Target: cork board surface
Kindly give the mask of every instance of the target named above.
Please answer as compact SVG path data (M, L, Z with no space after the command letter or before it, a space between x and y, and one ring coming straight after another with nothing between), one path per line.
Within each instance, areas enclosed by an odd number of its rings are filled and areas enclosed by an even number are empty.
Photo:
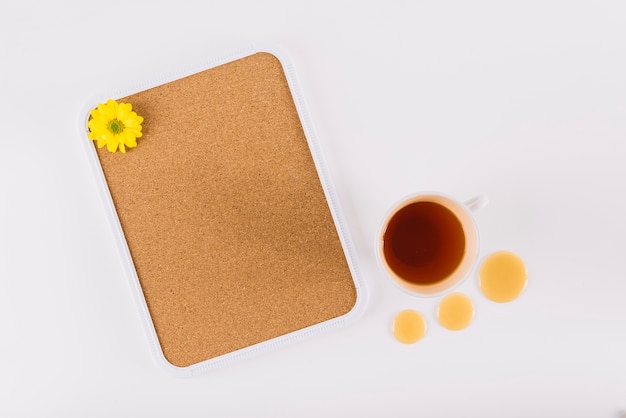
M280 62L271 53L256 54L117 100L131 103L138 114L144 117L143 134L136 147L124 153L108 153L105 146L97 152L165 358L176 367L188 366L346 314L356 304L356 289Z

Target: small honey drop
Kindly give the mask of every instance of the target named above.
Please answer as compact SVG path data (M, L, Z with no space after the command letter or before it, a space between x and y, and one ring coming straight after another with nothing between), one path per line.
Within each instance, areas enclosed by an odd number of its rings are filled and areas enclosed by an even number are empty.
M479 271L479 283L482 293L489 299L495 302L509 302L517 298L522 292L526 286L527 282L527 270L523 261L520 257L513 253L505 251L501 251L492 254L485 259L482 264Z
M397 314L393 322L393 336L400 342L406 344L411 344L420 340L426 334L426 323L423 317L419 312L412 310L403 310Z
M472 300L467 296L461 293L452 293L447 295L440 301L437 312L437 319L442 326L450 330L461 330L469 326L473 319L474 315L474 306Z

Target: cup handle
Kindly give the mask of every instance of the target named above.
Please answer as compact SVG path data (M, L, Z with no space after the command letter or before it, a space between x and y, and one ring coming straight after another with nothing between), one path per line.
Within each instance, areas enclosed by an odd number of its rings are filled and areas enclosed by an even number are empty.
M479 195L464 202L465 205L470 211L475 212L483 208L488 204L489 201L486 195Z

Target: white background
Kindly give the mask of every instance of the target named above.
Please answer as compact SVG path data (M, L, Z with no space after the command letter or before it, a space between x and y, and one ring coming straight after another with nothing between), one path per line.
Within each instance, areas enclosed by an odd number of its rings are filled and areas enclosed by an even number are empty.
M624 1L246 1L200 2L175 1L37 2L3 0L0 11L0 417L209 417L245 417L617 417L626 407L626 5ZM76 128L91 97L200 63L217 53L251 41L269 41L282 47L293 59L371 296L365 315L353 325L189 380L170 377L155 366L81 141ZM421 190L437 190L464 199L487 193L491 204L476 215L482 238L481 257L501 248L517 252L527 263L531 280L523 296L512 304L493 304L480 295L474 274L460 288L476 302L476 319L469 329L455 333L441 329L434 321L435 299L417 299L401 292L380 273L373 254L376 231L388 207L402 196ZM389 326L396 311L409 308L424 312L430 327L425 339L405 347L392 339Z

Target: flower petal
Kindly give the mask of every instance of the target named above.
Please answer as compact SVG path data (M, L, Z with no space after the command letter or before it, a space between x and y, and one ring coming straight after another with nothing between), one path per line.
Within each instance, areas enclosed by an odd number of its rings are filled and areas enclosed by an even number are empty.
M125 132L127 132L133 136L136 137L140 137L141 135L141 128L131 127L127 127L125 130Z
M132 111L132 107L130 104L126 103L122 103L118 105L117 117L120 121L125 122L128 118Z
M136 114L133 115L134 112L133 112L123 121L126 126L138 126L141 124L140 123L137 119L137 118Z
M108 110L108 106L105 104L99 104L97 108L98 113L98 117L101 119L105 119L108 118L107 114Z
M108 99L104 108L104 115L106 119L111 120L117 118L118 110L118 103L111 99Z
M116 152L116 151L118 147L118 142L114 140L110 140L108 141L107 142L107 149L111 152Z
M125 132L124 133L123 140L124 144L132 148L136 146L136 140L135 136L131 133L127 131Z

